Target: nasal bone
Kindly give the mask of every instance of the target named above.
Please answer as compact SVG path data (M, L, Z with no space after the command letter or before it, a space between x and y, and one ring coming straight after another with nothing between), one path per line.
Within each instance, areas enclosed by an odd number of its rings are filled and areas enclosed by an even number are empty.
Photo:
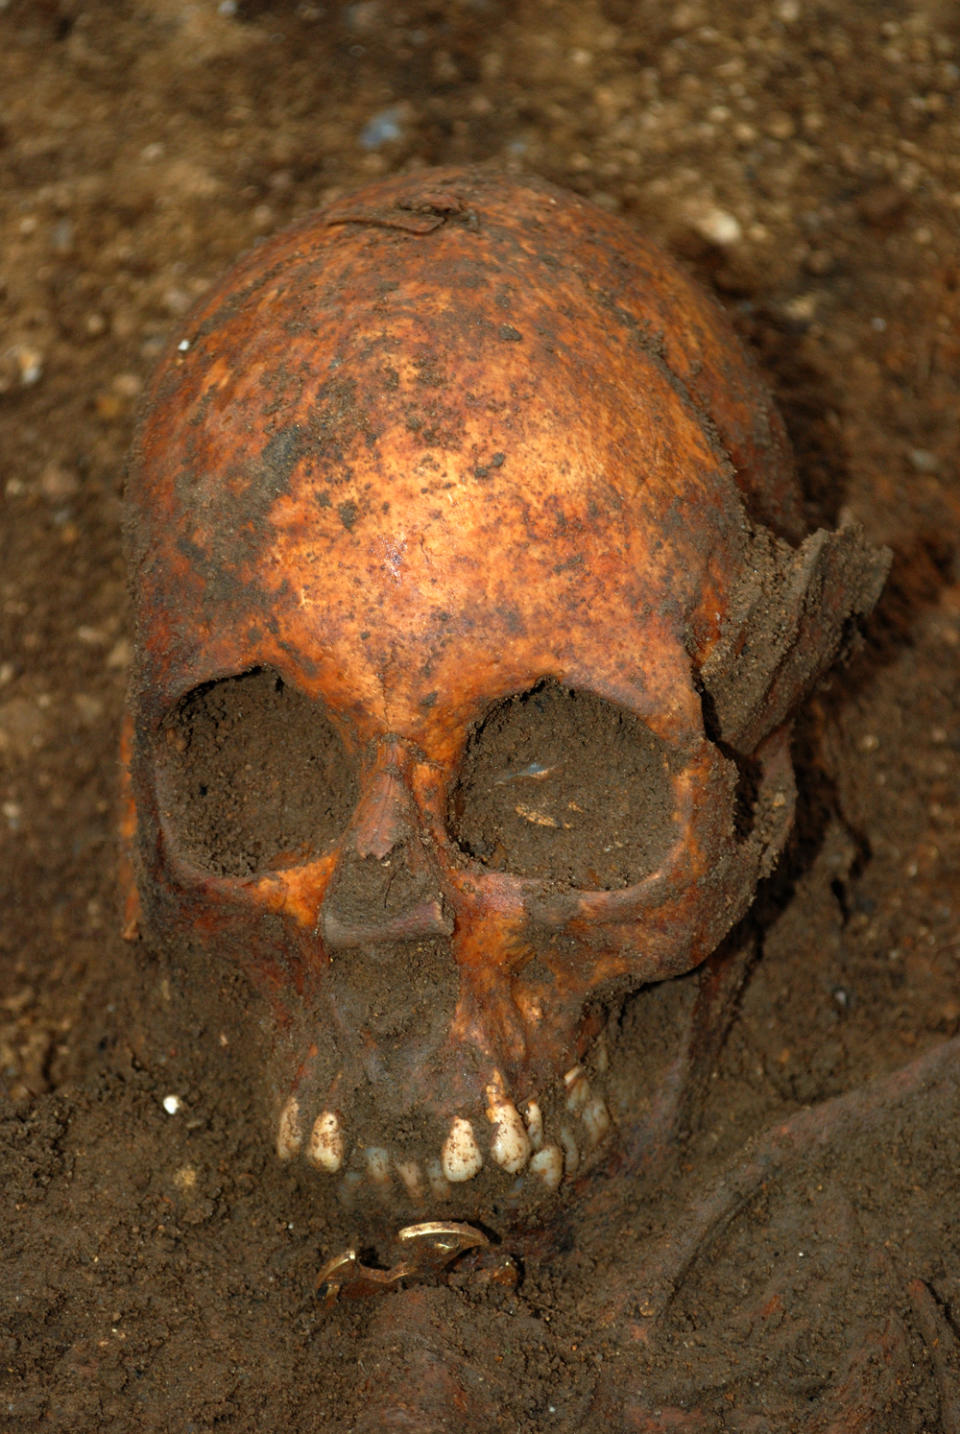
M357 807L321 912L320 930L325 947L332 949L423 939L450 934L454 924L444 905L440 873L422 843L420 826L413 800L404 782L402 769L396 760L387 760L374 773Z
M415 835L415 820L411 799L404 786L401 773L395 766L381 767L375 774L367 791L361 796L347 840L354 853L362 859L372 858L382 863L386 862Z

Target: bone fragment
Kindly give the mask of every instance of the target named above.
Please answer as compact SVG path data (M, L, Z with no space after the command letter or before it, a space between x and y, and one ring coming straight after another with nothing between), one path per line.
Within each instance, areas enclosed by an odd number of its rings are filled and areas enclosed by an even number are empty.
M564 1155L559 1146L549 1143L531 1157L529 1168L530 1173L541 1181L546 1188L551 1191L556 1190L562 1180L564 1171Z
M514 809L517 814L530 823L544 827L556 828L560 825L555 818L547 814L542 813L524 804L517 804Z
M306 1153L307 1161L316 1168L333 1174L342 1167L345 1151L344 1136L338 1116L334 1112L326 1110L319 1115L313 1125Z
M300 1152L303 1142L303 1134L298 1101L292 1096L286 1103L281 1112L277 1129L276 1152L281 1161L289 1161Z
M441 1151L442 1171L447 1180L453 1183L463 1182L472 1178L482 1169L483 1160L470 1121L462 1117L453 1117L449 1133Z

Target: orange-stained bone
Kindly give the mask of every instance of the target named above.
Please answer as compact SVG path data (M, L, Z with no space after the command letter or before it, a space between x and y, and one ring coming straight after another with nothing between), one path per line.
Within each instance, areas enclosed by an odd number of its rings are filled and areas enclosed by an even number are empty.
M872 606L885 566L853 529L806 539L782 423L718 308L667 258L620 221L541 182L451 169L389 180L304 221L248 255L196 310L160 365L141 426L129 486L129 536L138 643L131 697L130 783L137 819L129 831L150 941L207 950L210 970L238 963L271 1003L278 1033L267 1076L272 1109L320 1111L334 1089L343 1121L379 1150L375 1119L400 1140L438 1142L454 1116L483 1122L483 1090L494 1081L517 1103L552 1091L598 1029L587 1004L697 967L744 914L787 838L794 802L787 719L811 683L836 654L847 620ZM593 695L639 719L664 747L674 811L655 869L624 888L591 889L495 869L462 849L451 830L450 805L471 734L498 702L548 680ZM324 707L361 784L354 816L329 848L242 876L202 868L185 850L163 742L178 703L198 687L262 668ZM429 963L436 1000L408 1010L403 961L415 946ZM749 830L735 830L736 753L756 764Z

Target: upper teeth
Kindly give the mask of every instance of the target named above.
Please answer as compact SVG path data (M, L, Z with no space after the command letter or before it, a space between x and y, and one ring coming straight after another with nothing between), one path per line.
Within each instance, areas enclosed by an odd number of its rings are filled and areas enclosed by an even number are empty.
M565 1107L570 1119L562 1124L553 1139L546 1136L542 1108L537 1100L527 1101L523 1116L505 1093L502 1079L497 1071L486 1088L486 1118L491 1127L488 1151L491 1164L512 1176L528 1168L530 1176L550 1192L579 1168L584 1155L600 1143L611 1128L611 1116L603 1097L592 1089L582 1066L577 1065L564 1075ZM451 1186L470 1181L483 1169L484 1158L472 1120L463 1115L453 1116L438 1155L420 1162L406 1154L391 1151L387 1146L361 1142L345 1175L341 1193L347 1196L366 1180L387 1199L395 1176L409 1200L421 1204L428 1190L436 1201L450 1198ZM277 1128L276 1149L281 1160L288 1161L301 1153L316 1170L332 1174L342 1171L350 1155L340 1113L326 1108L314 1119L307 1136L298 1098L291 1096L281 1111Z

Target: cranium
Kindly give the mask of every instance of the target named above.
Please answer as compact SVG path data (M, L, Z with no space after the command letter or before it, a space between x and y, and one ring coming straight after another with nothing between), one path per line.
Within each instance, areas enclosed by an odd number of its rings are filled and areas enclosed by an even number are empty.
M129 532L138 639L129 718L130 848L148 944L165 951L202 1008L237 990L230 1039L250 1046L276 1151L371 1224L379 1213L491 1219L551 1199L618 1137L605 1091L604 1025L611 1002L702 965L744 914L783 847L795 805L788 746L790 714L878 592L886 565L853 527L806 536L781 423L719 310L661 253L614 218L547 185L476 172L436 171L384 182L307 220L251 253L204 302L161 363L143 420L129 483Z

